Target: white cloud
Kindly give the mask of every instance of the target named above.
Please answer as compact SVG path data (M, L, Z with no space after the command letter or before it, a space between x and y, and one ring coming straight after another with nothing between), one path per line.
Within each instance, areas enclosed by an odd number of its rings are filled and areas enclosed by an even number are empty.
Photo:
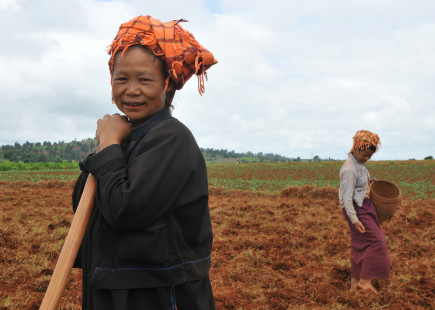
M346 158L353 134L360 129L372 130L380 134L383 146L375 159L419 159L435 153L433 142L435 106L434 102L435 42L434 3L421 0L377 1L352 2L343 0L323 1L237 1L225 0L208 2L198 0L157 2L72 0L67 2L51 0L33 1L0 0L0 39L3 43L0 52L0 114L9 116L0 123L0 145L29 141L66 141L94 136L96 119L106 113L113 113L117 110L110 102L110 89L106 50L120 24L136 16L149 14L164 21L181 18L190 20L182 26L193 33L199 42L214 53L219 63L210 69L204 97L198 95L196 77L192 78L176 96L174 115L190 128L202 147L225 148L237 151L270 152L288 156Z
M20 9L20 5L18 4L16 0L0 0L0 10L18 10Z

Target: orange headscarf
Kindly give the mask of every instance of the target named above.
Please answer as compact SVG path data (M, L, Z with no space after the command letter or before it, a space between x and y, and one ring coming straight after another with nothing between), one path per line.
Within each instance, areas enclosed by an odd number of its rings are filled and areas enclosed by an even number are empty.
M109 62L110 73L113 74L114 64L114 58L117 52L123 50L123 54L130 46L137 45L142 45L148 48L155 55L167 63L169 74L166 80L166 88L168 85L170 77L177 89L181 89L190 77L195 73L198 77L198 89L201 96L204 92L204 76L207 78L205 70L218 62L211 53L198 43L192 34L182 28L178 23L187 21L182 19L164 23L147 15L148 16L139 16L121 25L115 38L109 47L108 54L111 55Z
M381 145L379 136L376 134L366 130L361 130L357 132L353 138L353 146L351 150L350 149L350 153L361 150L365 150L371 147L372 145L376 147L376 151L378 150L380 145Z

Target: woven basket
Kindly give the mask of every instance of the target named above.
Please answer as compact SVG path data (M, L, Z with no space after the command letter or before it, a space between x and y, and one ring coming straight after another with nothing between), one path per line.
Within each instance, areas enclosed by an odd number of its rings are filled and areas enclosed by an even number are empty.
M396 211L400 204L401 200L401 192L400 188L393 183L388 181L377 180L370 183L370 198L373 203L375 207L379 222L381 223L387 220L390 220Z

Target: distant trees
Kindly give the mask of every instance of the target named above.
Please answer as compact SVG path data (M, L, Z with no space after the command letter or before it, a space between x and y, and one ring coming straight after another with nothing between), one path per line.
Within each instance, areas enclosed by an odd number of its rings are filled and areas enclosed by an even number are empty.
M428 156L423 159L425 160L432 160L433 158L433 156Z
M74 161L81 161L90 153L95 151L96 140L91 139L87 139L80 141L75 141L68 143L61 141L52 143L48 141L33 143L27 141L23 144L16 142L12 145L2 145L0 151L0 160L3 159L12 162L34 163L39 162L45 163L50 162L55 162L59 163L65 161L71 162Z
M260 152L256 154L250 151L246 152L238 153L233 150L229 151L225 149L201 148L203 154L206 161L214 161L218 159L240 159L239 162L288 162L293 161L293 159L276 154L270 153L264 153Z
M55 163L61 163L65 161L70 162L76 162L81 161L89 154L96 151L98 144L96 139L89 138L79 141L75 140L67 143L62 141L52 143L48 141L32 143L27 141L21 145L20 143L16 142L12 145L4 145L0 147L0 160L7 160L11 162L35 163L37 162L46 163L50 162ZM204 157L207 162L237 162L242 163L265 162L299 162L304 161L299 157L291 158L272 153L254 153L250 151L246 152L236 152L232 150L208 148L201 148ZM317 162L326 160L330 161L334 159L322 159L317 155L307 161L313 161ZM432 159L432 156L429 156L424 159Z
M316 154L313 158L313 161L316 162L320 162L321 160L319 156L317 155Z

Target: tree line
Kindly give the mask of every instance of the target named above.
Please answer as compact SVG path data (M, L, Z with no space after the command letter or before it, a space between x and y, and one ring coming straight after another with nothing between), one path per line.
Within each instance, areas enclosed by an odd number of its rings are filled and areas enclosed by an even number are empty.
M289 158L278 154L270 153L264 153L260 152L258 153L254 153L249 151L240 153L233 150L229 151L225 149L201 148L204 157L207 162L226 162L225 158L226 159L232 159L232 160L240 163L257 162L280 162L301 161L300 157L296 158Z
M28 141L22 144L16 142L12 145L3 145L0 149L0 160L6 160L12 162L35 163L51 163L74 162L78 162L82 160L89 154L96 151L98 144L96 139L89 138L79 141L75 140L70 142L61 141L52 143L48 141L32 143ZM297 162L302 161L300 157L294 158L290 158L272 153L235 152L234 150L229 151L225 149L201 148L204 157L207 162L237 162L241 163L258 162ZM317 156L314 160L320 160Z
M80 141L75 140L70 142L61 141L52 143L48 141L32 143L28 142L21 144L17 142L12 145L4 145L0 147L0 161L4 161L30 163L69 163L82 161L87 155L97 150L98 144L97 140L92 138L88 138ZM271 153L236 152L232 150L208 148L200 148L207 163L219 163L236 162L241 163L264 162L291 162L312 161L316 162L325 161L335 161L331 158L322 159L316 154L312 159L290 158L277 154ZM433 159L433 156L426 156L424 160Z
M96 151L98 146L97 140L92 138L88 138L80 141L75 140L70 142L61 141L52 143L48 141L32 143L28 141L22 144L16 142L12 145L3 145L0 149L0 161L4 161L30 163L50 163L77 162L81 161L89 154ZM258 152L259 153L247 152L236 152L232 150L209 148L200 148L207 163L227 163L236 162L241 163L264 162L291 162L312 161L316 162L325 161L335 161L331 158L322 159L316 154L312 159L290 158L278 154ZM433 159L432 155L423 159Z
M89 154L96 151L98 144L96 139L89 138L79 141L75 140L70 142L61 141L52 143L48 141L32 143L28 141L22 144L16 142L12 145L3 145L0 149L0 160L6 160L12 162L35 163L40 162L45 163L52 162L56 163L67 162L77 162L82 160ZM277 162L300 161L300 158L293 159L282 156L278 154L268 153L237 152L224 149L204 148L200 148L207 162L229 159L240 162Z
M97 145L97 140L89 138L79 141L66 142L62 141L52 143L48 141L32 143L28 142L21 144L17 142L13 145L3 145L0 150L0 160L7 160L11 162L18 162L20 161L25 163L48 162L54 162L58 163L66 161L67 162L75 162L83 160L88 154L96 151Z

